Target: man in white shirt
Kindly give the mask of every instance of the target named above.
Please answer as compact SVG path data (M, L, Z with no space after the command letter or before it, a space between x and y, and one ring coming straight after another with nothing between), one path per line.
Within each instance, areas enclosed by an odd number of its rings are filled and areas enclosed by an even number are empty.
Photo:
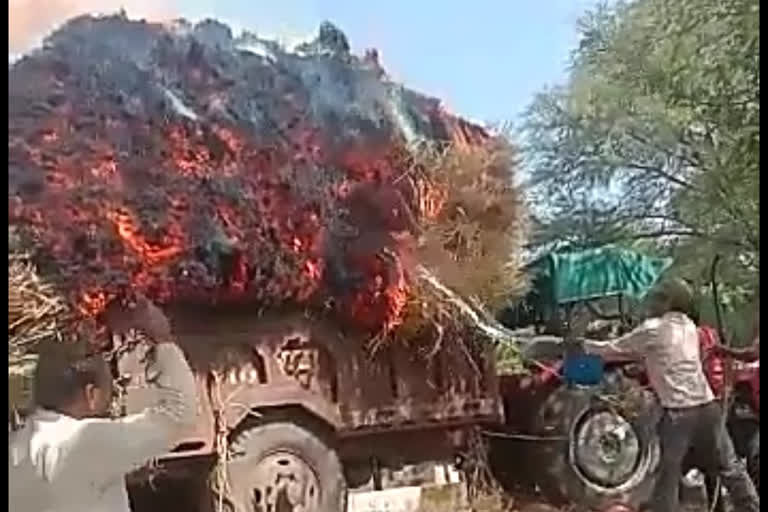
M127 473L168 452L180 430L194 422L197 411L197 402L195 380L180 348L172 343L169 323L161 311L141 296L131 308L111 308L105 317L114 333L134 329L142 330L154 340L147 363L147 380L156 392L154 402L142 412L117 419L108 419L112 390L112 376L108 363L101 354L87 355L82 348L62 343L53 344L40 354L35 376L34 391L37 408L23 428L9 435L9 510L20 512L129 512L130 508L124 479Z
M664 410L659 429L661 448L660 468L650 505L651 512L677 512L679 504L678 487L682 472L684 458L691 451L695 451L698 459L706 461L710 473L718 474L733 500L735 509L741 512L759 511L759 497L741 462L734 453L723 422L723 416L705 375L700 356L699 340L696 325L685 313L691 310L692 292L684 281L673 279L660 283L651 293L648 300L650 318L624 337L606 341L584 340L584 350L614 360L632 360L644 362L650 383Z

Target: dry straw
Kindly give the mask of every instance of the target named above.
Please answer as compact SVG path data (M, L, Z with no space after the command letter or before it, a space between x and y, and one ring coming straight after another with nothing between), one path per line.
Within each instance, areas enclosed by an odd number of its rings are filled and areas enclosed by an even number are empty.
M514 149L501 138L486 145L465 147L432 147L417 153L415 164L437 189L444 191L442 207L434 217L421 219L424 226L423 240L418 255L418 260L436 273L444 284L462 296L473 298L490 307L496 307L511 294L518 294L525 287L519 257L527 232L527 215L521 191L515 181L516 162Z
M419 223L423 230L415 256L419 268L428 269L431 279L413 279L402 324L394 335L402 340L429 339L432 346L428 353L435 353L451 338L464 338L469 330L483 337L482 329L476 329L480 323L495 325L491 315L504 301L523 294L527 285L522 269L521 252L528 230L527 213L521 190L515 182L516 159L513 148L501 138L482 146L465 146L426 144L416 150L411 166L403 179L410 179L414 189L425 192L418 199L421 205ZM440 290L451 290L448 298ZM508 338L504 334L490 338Z
M29 353L33 352L40 342L47 339L54 339L61 336L61 327L67 325L71 312L65 297L59 293L55 286L41 277L26 255L11 253L9 257L8 320L9 336L9 361L12 366L17 361L22 361Z

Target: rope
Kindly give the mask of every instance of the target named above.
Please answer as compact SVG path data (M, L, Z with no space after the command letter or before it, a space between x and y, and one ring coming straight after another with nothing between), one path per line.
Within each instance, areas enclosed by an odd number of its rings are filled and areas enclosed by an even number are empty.
M516 440L537 441L543 442L550 441L566 441L570 438L567 436L549 436L525 434L514 434L482 430L481 433L486 436L500 438Z
M214 485L216 494L215 496L216 500L215 507L216 512L225 512L225 497L229 491L228 465L229 461L228 429L226 422L224 402L221 393L221 376L217 371L211 372L213 390L215 422L215 450L217 454L217 461L214 473Z

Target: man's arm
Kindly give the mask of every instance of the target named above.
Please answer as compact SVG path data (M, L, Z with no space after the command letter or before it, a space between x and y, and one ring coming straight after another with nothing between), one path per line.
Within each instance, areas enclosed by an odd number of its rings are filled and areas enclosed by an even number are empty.
M636 328L623 336L610 340L601 341L587 339L583 340L583 347L586 352L598 355L608 360L615 361L635 361L640 360L648 349L650 344L656 339L657 325L657 320L648 320L640 325Z
M182 351L173 341L170 323L161 310L140 294L132 303L112 303L105 312L103 320L115 334L122 334L132 329L142 330L152 341L146 360L146 381L153 393L152 402L140 413L117 419L86 419L81 421L78 429L67 444L65 455L67 466L87 475L95 482L108 482L117 478L121 479L129 472L172 449L171 445L181 429L193 423L197 412L197 396L195 379Z
M147 379L154 390L154 400L144 411L118 419L86 419L81 421L81 426L64 448L66 462L61 470L78 471L82 476L89 475L93 482L108 482L123 478L126 474L140 467L152 459L165 454L173 448L172 444L181 429L194 423L197 412L197 399L195 379L180 348L173 343L162 343L152 347L153 355L147 366Z

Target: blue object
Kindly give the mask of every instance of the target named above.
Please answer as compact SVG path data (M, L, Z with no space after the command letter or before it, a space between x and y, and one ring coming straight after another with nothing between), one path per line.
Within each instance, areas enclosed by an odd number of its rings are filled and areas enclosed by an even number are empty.
M597 385L602 381L604 370L604 362L600 356L587 354L567 355L563 362L562 371L563 378L568 385L573 385L592 386Z

